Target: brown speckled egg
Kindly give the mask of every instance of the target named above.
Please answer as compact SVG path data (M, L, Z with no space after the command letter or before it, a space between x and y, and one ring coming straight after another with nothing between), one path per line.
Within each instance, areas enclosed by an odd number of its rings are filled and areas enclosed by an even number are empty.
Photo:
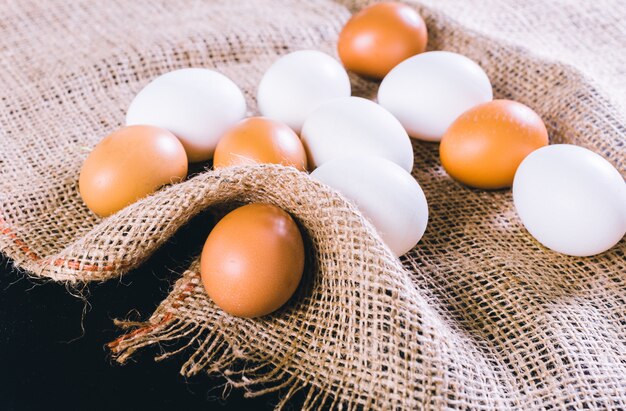
M87 206L96 214L103 217L111 215L132 203L153 193L164 185L180 182L186 177L188 168L187 157L183 146L177 138L167 130L152 126L127 126L105 137L92 151L84 162L80 173L79 184L80 195Z
M338 53L343 64L347 69L365 77L376 79L381 79L394 67L407 58L425 51L427 42L427 29L424 21L415 9L405 4L394 2L381 2L365 8L353 16L342 29L338 41Z
M216 305L231 315L242 317L257 317L269 314L284 305L295 292L303 274L305 254L303 241L298 227L289 214L275 206L267 204L249 204L236 209L228 214L218 222L206 240L201 256L201 276L206 292Z
M230 129L221 137L214 154L214 169L230 166L262 163L281 164L287 166L293 166L305 172L307 168L307 156L301 140L295 132L285 124L278 121L260 117L251 117L243 120Z

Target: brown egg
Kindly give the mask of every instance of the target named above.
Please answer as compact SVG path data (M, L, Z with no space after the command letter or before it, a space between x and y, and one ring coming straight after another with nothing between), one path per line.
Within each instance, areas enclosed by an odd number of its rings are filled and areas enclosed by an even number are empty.
M391 2L384 2L375 4L365 8L353 16L342 29L338 41L338 53L343 64L347 69L365 77L376 79L381 79L394 67L407 58L425 51L427 42L427 29L424 21L417 11L411 7L401 3Z
M261 117L252 117L241 121L223 135L216 148L214 155L214 168L218 168L237 165L255 164L264 163L280 164L288 166L293 166L305 172L307 168L307 159L305 150L300 139L293 130L281 122Z
M179 182L186 177L188 166L185 151L179 140L169 131L154 126L127 126L105 137L93 150L84 162L80 173L79 188L82 199L93 212L103 217L113 214L130 204L153 193L164 185Z
M302 277L304 266L304 245L299 229L289 214L277 207L266 204L249 204L234 210L218 222L206 240L201 257L201 275L203 284L210 298L222 309L230 314L241 317L259 317L273 312L286 303L295 291Z
M469 186L486 189L511 187L516 170L524 158L533 151L549 144L547 129L542 120L532 109L518 102L507 100L495 100L477 106L467 111L455 120L443 136L440 146L440 158L443 166L450 176Z

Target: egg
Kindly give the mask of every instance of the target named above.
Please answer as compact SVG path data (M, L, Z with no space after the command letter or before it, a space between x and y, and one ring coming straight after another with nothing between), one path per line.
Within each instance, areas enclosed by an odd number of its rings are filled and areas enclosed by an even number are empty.
M84 162L79 176L79 191L84 202L93 212L102 217L109 216L130 204L153 193L162 186L182 181L186 177L188 168L186 153L180 141L167 130L152 126L129 126L113 132L98 143Z
M301 137L306 149L312 166L317 167L335 158L347 156L370 155L382 157L394 162L407 171L411 171L414 161L412 144L405 130L395 117L379 105L369 100L358 97L343 97L332 100L321 105L307 117L302 128Z
M232 211L219 221L208 236L201 254L201 279L207 294L216 305L229 314L241 317L257 317L266 315L276 310L285 304L295 292L303 274L305 258L304 244L298 227L290 215L278 207L267 204L248 204Z
M347 69L365 77L376 79L382 79L391 69L404 60L414 55L424 52L427 44L427 28L425 22L416 10L405 4L393 2L382 2L366 7L352 17L343 28L338 39L338 53L343 64Z
M311 173L311 177L333 188L355 204L363 215L371 222L384 242L396 256L401 256L411 250L419 241L425 232L428 220L428 207L426 198L419 184L405 169L386 159L372 156L355 156L335 159L325 163Z
M557 252L574 256L589 256L601 253L609 249L619 242L626 232L626 184L618 171L600 155L582 147L565 144L545 146L533 152L524 159L518 168L513 183L513 196L514 204L520 219L532 236L545 246Z
M507 100L495 100L477 106L467 111L454 121L442 138L440 146L440 156L442 165L450 176L469 186L486 189L497 189L511 186L517 168L523 159L533 151L549 144L547 130L541 118L532 109L518 102Z
M427 141L440 141L444 133L457 117L472 107L492 100L493 94L490 81L486 74L478 64L466 57L452 52L442 51L433 51L419 54L409 58L393 68L381 82L378 93L378 102L398 119L411 137Z
M154 79L139 92L129 106L126 117L126 125L152 125L167 129L179 138L185 149L190 163L211 159L219 139L226 130L243 118L246 112L246 104L243 93L235 83L224 75L214 70L198 68L186 68L164 74Z
M300 50L283 56L272 64L263 75L258 88L257 99L259 110L263 116L283 122L299 133L307 116L321 104L334 98L350 96L351 90L349 77L341 64L331 56L317 50Z
M254 117L243 120L227 131L219 141L214 154L214 169L236 165L267 163L278 164L295 167L303 171L307 171L307 156L301 140L293 130L281 122L261 117Z

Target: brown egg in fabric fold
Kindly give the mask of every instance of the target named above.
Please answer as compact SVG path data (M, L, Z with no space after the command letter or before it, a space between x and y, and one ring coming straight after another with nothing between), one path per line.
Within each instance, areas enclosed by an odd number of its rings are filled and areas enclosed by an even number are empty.
M208 236L201 255L201 276L206 292L216 305L231 315L250 318L266 315L278 309L286 303L295 292L303 274L305 257L304 243L297 225L289 214L276 206L265 204L248 204L232 211L219 221Z
M427 30L425 22L416 10L405 4L394 2L382 2L365 8L353 16L344 26L339 36L338 43L338 53L343 64L347 69L367 78L382 79L391 69L404 60L414 55L424 52L427 44Z
M295 167L302 171L307 171L307 156L303 145L299 137L292 129L282 122L262 117L253 117L242 120L226 132L220 139L215 151L213 164L215 169L230 166L239 165L269 163Z
M122 128L104 138L92 151L84 162L80 173L79 184L80 195L87 206L96 214L103 217L111 215L132 203L155 192L162 186L182 181L187 176L188 166L187 157L183 146L177 138L167 130L152 126L137 125Z

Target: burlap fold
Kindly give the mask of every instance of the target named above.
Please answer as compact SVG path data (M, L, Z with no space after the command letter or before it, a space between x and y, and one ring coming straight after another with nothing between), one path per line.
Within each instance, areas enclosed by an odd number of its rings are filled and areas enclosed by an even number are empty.
M202 173L143 200L106 219L97 219L83 205L77 191L78 169L92 146L104 135L122 125L126 107L136 92L156 75L186 66L213 67L230 76L244 91L252 114L256 112L254 93L262 73L276 57L292 50L314 48L333 53L339 27L362 2L296 1L143 1L125 2L9 2L0 7L0 99L0 249L31 275L74 283L114 278L137 266L196 214L247 202L268 202L284 208L296 218L307 238L307 272L291 303L273 315L253 320L230 317L217 309L203 292L195 262L176 283L174 289L146 324L120 323L133 329L109 345L121 363L141 347L178 339L177 352L186 359L181 373L214 372L226 375L232 385L245 388L251 396L281 389L282 406L299 390L305 391L303 408L468 409L626 408L626 301L624 241L602 255L585 259L559 255L540 246L524 229L516 215L509 190L489 192L466 188L448 178L439 164L436 144L414 142L415 164L413 173L428 198L431 220L422 242L399 261L392 255L363 216L340 195L292 169L275 166L242 167ZM626 18L626 8L619 1L531 3L517 4L512 0L484 2L483 7L451 1L414 3L426 18L430 34L429 48L459 51L480 63L493 81L496 96L516 99L534 108L545 119L552 141L579 144L602 154L624 174L626 121L622 108L625 80L626 32L615 24ZM374 98L377 85L353 77L355 94ZM610 53L575 40L580 35L609 39ZM551 21L551 30L533 20L534 16Z

